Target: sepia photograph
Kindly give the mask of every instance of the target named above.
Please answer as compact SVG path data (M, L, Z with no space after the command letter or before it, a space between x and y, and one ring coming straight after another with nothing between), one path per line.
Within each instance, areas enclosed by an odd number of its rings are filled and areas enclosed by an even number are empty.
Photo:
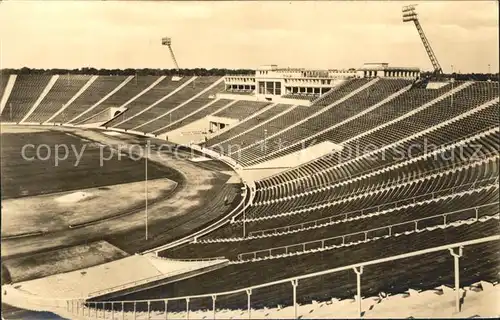
M500 169L499 2L495 0L437 1L184 1L0 0L0 98L1 320L337 319L500 318L500 231L499 184Z

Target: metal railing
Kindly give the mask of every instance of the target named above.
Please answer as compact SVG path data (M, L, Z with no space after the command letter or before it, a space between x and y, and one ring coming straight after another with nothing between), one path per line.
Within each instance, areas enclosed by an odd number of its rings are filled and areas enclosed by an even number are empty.
M298 318L297 288L300 284L300 280L351 270L355 271L357 287L356 299L358 306L358 317L362 317L361 275L369 269L367 267L388 262L405 259L418 256L441 251L448 251L454 258L455 286L455 306L456 312L460 312L460 279L459 258L462 257L464 247L479 244L500 240L500 235L495 235L477 239L454 243L392 256L358 263L293 277L229 291L178 297L171 297L158 299L127 301L87 302L81 299L67 300L67 311L84 317L93 318L97 318L99 305L111 304L113 313L115 312L114 305L121 305L121 311L115 311L121 313L121 319L125 319L125 305L133 305L133 319L136 319L136 305L139 303L147 303L147 320L151 319L151 303L156 302L164 304L164 317L168 320L168 303L171 301L186 301L186 319L190 320L189 307L190 301L201 298L211 298L213 319L217 319L216 308L216 301L218 297L232 295L240 293L246 293L247 297L247 313L248 319L251 319L251 295L254 290L278 285L287 283L291 284L293 297L294 319ZM107 312L103 307L102 314ZM85 306L87 309L87 314L85 314ZM458 254L454 251L458 248Z
M368 234L377 231L385 230L388 232L382 236L393 236L393 228L406 225L412 226L412 230L404 230L404 232L411 231L418 231L418 223L422 221L434 219L439 217L443 217L443 223L434 225L434 226L441 225L447 226L448 220L447 222L447 217L465 211L474 210L474 218L477 222L479 218L479 209L481 208L494 206L498 209L498 201L492 203L453 211L426 217L380 227L327 238L288 245L238 254L238 261L245 261L244 258L248 256L248 260L256 259L258 254L260 258L274 256L272 251L285 251L279 254L289 254L289 250L291 249L300 247L303 250L299 252L305 252L314 249L319 250L323 250L337 246L342 246L347 245L346 238L360 235L364 235L364 239L360 241L366 241L369 239ZM327 241L342 240L342 242L334 245L328 245ZM318 245L315 247L306 249L308 245ZM493 216L499 215L498 211ZM296 253L300 251L292 251Z
M367 214L373 214L378 213L384 210L396 210L404 207L408 205L437 199L442 196L445 197L452 196L456 194L461 194L461 192L455 193L457 190L461 190L469 187L468 191L476 189L476 184L483 183L487 183L487 186L498 184L499 178L485 178L477 181L432 192L397 200L366 208L338 214L327 217L296 224L281 227L252 231L249 232L249 236L263 236L267 234L275 234L283 232L289 232L292 230L298 230L316 226L335 222L337 217L344 217L343 220L347 220L350 215ZM447 192L450 194L442 195ZM399 206L400 202L404 205Z

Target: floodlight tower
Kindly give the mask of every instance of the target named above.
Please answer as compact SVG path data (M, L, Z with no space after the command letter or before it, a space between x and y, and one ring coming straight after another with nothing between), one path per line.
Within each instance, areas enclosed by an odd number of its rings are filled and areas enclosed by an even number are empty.
M172 41L170 37L163 37L162 40L162 45L164 45L168 46L171 56L172 59L176 68L177 73L179 73L179 67L174 54L172 47Z
M422 42L430 59L434 69L434 75L438 75L442 73L441 67L423 30L419 22L417 14L415 10L415 5L409 5L403 7L402 11L403 17L403 22L414 22L415 25L420 36Z

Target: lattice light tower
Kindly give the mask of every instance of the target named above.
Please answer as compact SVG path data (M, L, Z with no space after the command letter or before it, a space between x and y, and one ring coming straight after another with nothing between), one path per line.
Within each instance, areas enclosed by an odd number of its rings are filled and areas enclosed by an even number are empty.
M179 73L179 67L174 54L172 47L172 41L170 37L163 37L162 40L162 45L164 45L168 46L171 56L172 59L176 68L177 73Z
M416 5L409 5L403 7L402 12L403 18L403 22L414 22L421 39L434 69L434 74L439 75L437 74L442 74L442 70L440 65L424 32L420 24L415 8Z

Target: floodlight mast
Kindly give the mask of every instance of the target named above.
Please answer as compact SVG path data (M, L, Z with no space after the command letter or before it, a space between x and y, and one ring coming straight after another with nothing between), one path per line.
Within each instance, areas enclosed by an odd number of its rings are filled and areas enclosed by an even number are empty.
M163 38L162 39L162 45L164 45L168 46L171 56L172 59L176 68L177 73L179 73L179 67L177 62L171 45L172 41L170 37L165 37Z
M442 74L442 70L440 65L424 32L419 22L417 14L415 10L415 5L409 5L403 7L402 11L403 17L403 22L414 22L415 25L420 36L422 42L430 59L434 69L434 74L439 75L437 74Z

